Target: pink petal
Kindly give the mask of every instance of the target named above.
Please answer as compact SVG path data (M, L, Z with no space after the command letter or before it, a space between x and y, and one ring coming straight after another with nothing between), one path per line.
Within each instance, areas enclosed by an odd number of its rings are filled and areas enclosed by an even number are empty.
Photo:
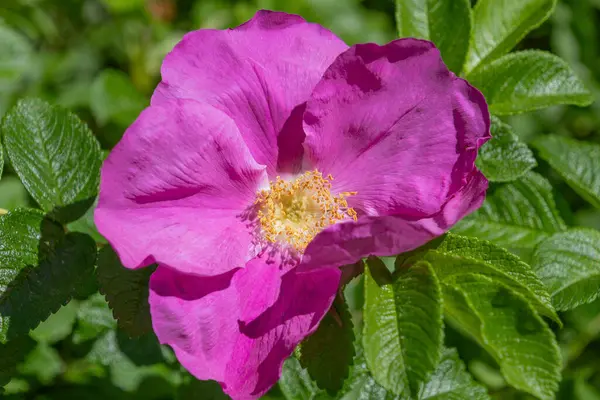
M489 114L483 96L463 80L456 77L443 64L438 50L430 42L413 39L400 39L381 47L375 44L356 45L339 56L325 73L308 102L304 118L304 126L307 137L305 142L307 163L325 174L333 174L335 191L358 191L357 195L350 198L348 203L359 212L359 216L378 216L393 215L415 220L428 217L439 212L450 197L464 186L473 170L477 150L489 137Z
M316 24L309 24L301 17L278 12L259 11L252 20L234 29L226 30L201 30L189 33L166 58L162 67L162 80L152 100L154 105L170 98L190 98L211 104L229 115L236 123L254 158L261 164L266 165L270 176L275 176L278 163L282 170L297 168L302 152L301 142L304 137L301 124L302 106L327 67L347 46L331 32ZM277 147L279 134L288 137L279 155ZM295 108L299 117L287 121Z
M112 152L103 166L99 202L95 215L95 221L99 230L114 247L126 268L138 268L156 261L181 271L204 275L217 275L243 265L253 257L251 230L242 216L246 208L253 203L256 193L267 178L263 167L256 163L245 146L235 125L228 116L213 107L190 100L175 100L149 107L127 131L124 137Z
M421 219L409 219L396 215L359 218L357 222L347 222L336 224L319 233L308 246L305 252L300 270L307 270L351 264L370 255L389 256L416 249L444 233L461 218L480 207L485 198L488 182L480 171L475 171L467 180L467 184L447 201L439 212L429 217Z
M336 269L324 269L305 273L287 272L281 279L277 298L264 301L268 297L260 293L261 283L279 281L279 268L271 264L250 263L246 268L217 277L199 277L182 274L160 266L152 276L150 284L150 302L154 329L160 341L172 347L183 366L199 379L215 379L233 399L257 399L278 381L283 362L301 340L314 331L333 301L339 281L340 272ZM240 320L241 316L248 313L250 307L254 310L255 319L246 323ZM260 268L259 273L250 270Z

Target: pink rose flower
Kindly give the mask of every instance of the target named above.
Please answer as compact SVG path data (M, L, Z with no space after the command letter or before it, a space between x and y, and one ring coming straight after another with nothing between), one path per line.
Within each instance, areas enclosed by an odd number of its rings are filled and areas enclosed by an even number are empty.
M298 16L260 10L249 22L231 30L200 30L187 34L166 58L162 68L162 80L149 106L129 129L104 163L96 224L128 268L140 268L156 262L159 266L150 281L150 303L154 329L160 341L172 347L182 365L200 380L214 379L234 399L257 399L277 382L283 363L298 343L313 332L331 305L340 282L340 266L353 263L369 255L388 256L411 250L446 232L455 222L482 205L488 182L474 165L478 149L489 137L489 110L481 93L448 71L433 43L414 39L398 39L384 46L369 43L349 47L329 31Z

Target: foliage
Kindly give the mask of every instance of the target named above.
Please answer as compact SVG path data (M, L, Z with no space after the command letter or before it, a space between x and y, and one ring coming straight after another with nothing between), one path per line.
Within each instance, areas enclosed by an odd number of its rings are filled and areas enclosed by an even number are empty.
M412 252L386 258L369 257L363 275L348 284L318 328L284 364L281 379L264 399L422 400L554 399L600 399L600 176L600 105L592 102L600 93L600 0L298 0L3 0L0 6L0 393L5 399L226 399L217 382L199 382L181 368L170 349L159 344L153 333L148 304L148 280L154 269L124 270L115 252L96 230L93 221L101 163L128 126L148 103L159 78L161 60L186 31L198 28L222 28L240 24L262 7L299 14L334 31L350 44L411 36L434 41L451 71L468 80L486 96L492 116L492 139L481 150L476 164L491 182L485 204L445 235Z

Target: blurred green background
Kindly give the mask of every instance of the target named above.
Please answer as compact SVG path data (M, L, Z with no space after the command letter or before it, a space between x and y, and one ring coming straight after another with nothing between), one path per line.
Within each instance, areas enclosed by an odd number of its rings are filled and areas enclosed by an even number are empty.
M332 30L350 44L369 41L384 43L395 38L394 0L0 0L0 117L19 97L36 96L72 109L89 124L105 149L109 150L121 137L125 129L148 103L152 92L159 79L162 58L187 31L202 28L221 28L235 26L245 21L261 8L297 13ZM31 334L30 352L18 369L18 376L7 385L5 399L223 399L215 384L196 382L180 368L170 351L159 346L153 336L132 340L118 330L102 294L70 302ZM561 0L552 18L526 38L518 47L550 50L567 60L600 100L600 0ZM566 327L557 331L565 361L564 378L558 398L573 400L600 399L600 300L562 315ZM587 108L561 107L509 118L516 131L526 143L538 135L552 132L600 143L600 102ZM473 343L448 329L447 341L458 348L475 378L487 385L495 399L527 398L506 386L494 363ZM600 213L592 209L543 163L537 168L553 181L561 212L568 223L600 229ZM33 204L26 191L9 167L0 184L0 209ZM355 282L346 290L351 308L358 310L361 304L360 286ZM76 223L78 230L94 231L91 212ZM278 398L276 388L268 397ZM0 359L0 378L3 373Z

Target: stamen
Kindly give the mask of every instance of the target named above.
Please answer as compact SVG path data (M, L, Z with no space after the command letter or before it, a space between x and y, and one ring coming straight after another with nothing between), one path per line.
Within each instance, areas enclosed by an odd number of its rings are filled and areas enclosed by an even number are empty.
M263 236L267 241L291 246L295 250L302 252L314 237L323 229L338 222L349 219L357 220L357 213L353 208L349 207L346 198L357 194L357 192L344 192L335 196L330 193L332 177L331 173L324 178L321 172L315 170L304 173L291 182L285 181L278 176L275 181L270 183L270 189L258 191L256 203L260 208L256 216L260 222Z

